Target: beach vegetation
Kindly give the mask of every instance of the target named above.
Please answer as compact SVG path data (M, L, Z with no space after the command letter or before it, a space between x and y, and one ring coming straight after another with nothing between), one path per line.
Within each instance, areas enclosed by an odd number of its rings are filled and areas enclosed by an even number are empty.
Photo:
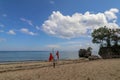
M91 35L92 35L93 39L92 40L93 43L100 44L100 48L98 54L103 58L116 58L120 57L120 29L113 29L107 28L105 25L104 27L100 27L100 28L94 30Z
M91 57L92 52L92 48L90 47L86 48L88 49L80 49L79 52L79 57L83 57L88 58L90 55Z

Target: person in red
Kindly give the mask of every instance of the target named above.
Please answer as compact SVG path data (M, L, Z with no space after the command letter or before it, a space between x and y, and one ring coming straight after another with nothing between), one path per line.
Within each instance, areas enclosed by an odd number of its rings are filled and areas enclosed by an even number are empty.
M52 61L54 58L52 54L53 53L50 53L49 60L50 61Z
M57 51L56 54L58 61L59 59L59 51Z

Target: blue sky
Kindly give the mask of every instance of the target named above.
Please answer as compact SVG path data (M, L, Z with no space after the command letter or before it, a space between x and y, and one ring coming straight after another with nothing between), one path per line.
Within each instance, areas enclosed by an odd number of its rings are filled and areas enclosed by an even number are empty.
M120 24L120 12L119 14L120 6L120 1L118 0L0 0L0 51L7 50L50 50L54 48L58 50L73 50L77 51L81 48L86 48L90 46L95 50L93 51L97 51L99 45L94 44L93 45L91 41L92 39L90 35L93 30L97 28L101 27L105 25L110 28L119 28Z

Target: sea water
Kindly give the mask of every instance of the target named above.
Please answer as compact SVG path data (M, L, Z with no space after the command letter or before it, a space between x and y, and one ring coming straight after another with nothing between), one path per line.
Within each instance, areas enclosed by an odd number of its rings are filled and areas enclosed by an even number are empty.
M47 61L49 57L50 51L0 51L0 62L5 62L20 61ZM78 52L76 51L59 51L60 59L78 59L79 57L78 56ZM55 56L55 54L56 52L51 53Z

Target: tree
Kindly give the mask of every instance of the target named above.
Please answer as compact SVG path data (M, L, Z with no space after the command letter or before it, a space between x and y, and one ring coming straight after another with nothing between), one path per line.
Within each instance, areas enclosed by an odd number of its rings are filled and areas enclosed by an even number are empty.
M112 37L112 43L113 41L114 46L119 46L120 38L120 29L113 29L112 32L111 39Z
M106 27L103 27L96 29L92 32L92 36L93 38L92 42L95 43L101 44L98 54L103 58L120 58L120 29L109 29Z
M79 57L83 57L88 58L90 55L91 57L92 51L91 52L92 48L90 47L86 48L88 49L80 49L79 52Z
M86 52L87 53L86 49L80 49L79 52L79 57L85 57Z
M89 47L88 46L87 51L92 53L92 49L93 48Z
M107 47L111 47L111 29L109 29L105 26L100 28L99 29L95 29L92 33L93 40L91 41L94 43L102 44L101 45L102 47L105 43Z

